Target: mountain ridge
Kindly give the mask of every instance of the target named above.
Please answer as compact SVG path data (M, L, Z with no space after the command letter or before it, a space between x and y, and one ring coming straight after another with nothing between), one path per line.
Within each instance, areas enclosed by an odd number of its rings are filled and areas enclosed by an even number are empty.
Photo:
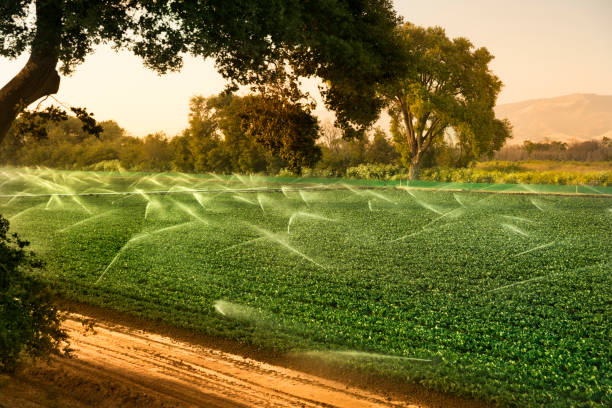
M535 142L555 141L572 142L581 142L605 137L612 138L612 95L603 95L588 93L576 93L552 98L538 98L499 105L495 107L496 117L501 118L507 118L513 125L513 138L508 141L508 145L522 144L526 139Z

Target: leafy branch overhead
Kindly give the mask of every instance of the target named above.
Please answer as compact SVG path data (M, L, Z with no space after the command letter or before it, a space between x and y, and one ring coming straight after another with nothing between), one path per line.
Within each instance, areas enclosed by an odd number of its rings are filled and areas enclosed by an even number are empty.
M15 109L19 103L30 104L42 97L58 92L60 80L59 72L65 75L74 71L99 44L108 44L118 50L127 50L142 58L146 66L160 73L180 70L186 54L214 59L218 70L233 86L261 84L282 73L279 67L288 66L297 77L320 77L326 86L323 92L326 105L336 111L339 124L345 130L362 131L377 118L384 103L372 87L401 72L402 48L398 47L395 29L400 20L394 11L390 0L334 1L269 0L255 1L233 0L211 0L199 2L168 1L64 0L4 0L0 5L0 57L16 58L26 51L31 53L25 68L0 90L0 142L18 113Z
M94 118L93 119L94 113L88 113L85 108L70 107L71 110L82 123L82 130L89 134L94 135L99 138L100 135L103 130L102 126L98 124Z
M58 107L52 105L40 111L34 110L23 110L14 125L14 132L22 139L26 139L39 141L47 138L48 125L52 123L58 123L67 120L69 116L66 111ZM93 118L94 114L89 112L85 108L73 107L69 108L82 123L82 130L88 134L93 135L99 138L104 128Z
M38 141L47 138L47 127L49 123L67 120L68 116L64 110L54 106L50 106L41 111L33 111L25 110L19 115L19 120L15 122L14 128L14 132L21 137Z

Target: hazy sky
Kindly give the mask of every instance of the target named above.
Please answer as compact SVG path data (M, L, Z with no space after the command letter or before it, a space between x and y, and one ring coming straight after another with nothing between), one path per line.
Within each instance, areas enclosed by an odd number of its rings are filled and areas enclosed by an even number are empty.
M396 0L394 4L399 14L409 21L422 26L443 26L450 37L465 36L477 46L486 46L495 58L490 66L505 84L497 103L505 103L528 99L557 96L572 93L612 94L612 0L430 0L426 1ZM63 78L57 98L70 105L86 107L99 120L113 119L133 135L142 136L159 130L173 136L187 126L188 99L195 94L211 95L220 92L224 86L224 80L215 72L213 60L186 58L183 70L179 73L172 73L161 77L143 67L139 59L127 53L116 54L110 48L102 47L85 61L71 77ZM27 55L13 61L0 58L0 86L7 82L24 65ZM325 116L321 108L319 114Z

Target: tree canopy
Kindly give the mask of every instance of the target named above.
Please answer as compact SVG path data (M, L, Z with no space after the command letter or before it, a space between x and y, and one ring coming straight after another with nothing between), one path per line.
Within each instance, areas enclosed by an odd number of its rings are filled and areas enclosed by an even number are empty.
M394 34L398 19L389 0L257 0L210 0L202 2L131 0L8 0L0 4L0 56L14 58L29 50L31 56L22 71L0 90L0 140L3 138L19 110L43 96L57 92L60 79L56 66L62 74L70 74L98 44L107 43L118 49L126 49L141 57L146 66L160 73L180 69L184 54L214 58L218 71L234 85L268 82L271 76L289 73L296 76L319 76L326 85L323 94L328 107L336 110L339 124L348 132L352 129L362 130L376 119L383 103L372 87L397 72L401 59Z
M399 31L402 46L409 55L401 78L387 82L381 92L388 100L394 138L399 145L405 163L410 166L410 178L418 178L419 167L425 154L437 143L443 143L445 137L451 137L460 148L462 165L501 148L510 134L509 122L496 119L493 110L502 83L490 70L488 66L493 57L485 48L474 48L471 42L464 38L449 39L441 27L425 28L406 23Z
M319 137L319 126L317 118L312 115L310 110L298 103L293 103L278 96L252 95L245 98L240 115L242 128L248 136L264 147L272 154L287 162L287 169L297 174L301 174L302 167L313 167L321 156L321 148L314 144Z
M199 96L193 97L190 102L190 126L179 136L173 139L175 154L174 164L176 168L185 171L228 173L235 171L246 173L269 171L278 171L282 166L299 175L303 167L313 167L321 155L320 147L314 144L319 136L319 123L307 107L276 96L251 95L242 97L231 94L223 94L206 98Z

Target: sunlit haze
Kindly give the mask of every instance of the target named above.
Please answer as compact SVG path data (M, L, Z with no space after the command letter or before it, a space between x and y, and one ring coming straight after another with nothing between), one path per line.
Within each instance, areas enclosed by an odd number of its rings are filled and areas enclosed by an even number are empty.
M452 0L433 0L426 2L399 0L394 3L398 13L415 24L426 26L438 25L444 27L450 37L468 37L475 45L487 47L495 57L491 67L505 84L497 103L514 102L527 99L558 96L573 93L612 94L612 24L612 0L574 1L570 0L512 1L469 0L460 2ZM57 98L66 103L77 106L84 106L95 114L98 120L115 120L133 135L140 136L159 131L174 135L187 126L188 99L195 94L210 95L220 92L226 83L215 71L213 61L187 57L182 72L160 76L144 67L138 58L126 52L116 53L107 47L100 47L72 76L63 78ZM0 83L5 84L23 65L28 56L24 55L16 60L0 59ZM329 116L321 106L316 112L322 117ZM316 89L312 80L309 89Z

